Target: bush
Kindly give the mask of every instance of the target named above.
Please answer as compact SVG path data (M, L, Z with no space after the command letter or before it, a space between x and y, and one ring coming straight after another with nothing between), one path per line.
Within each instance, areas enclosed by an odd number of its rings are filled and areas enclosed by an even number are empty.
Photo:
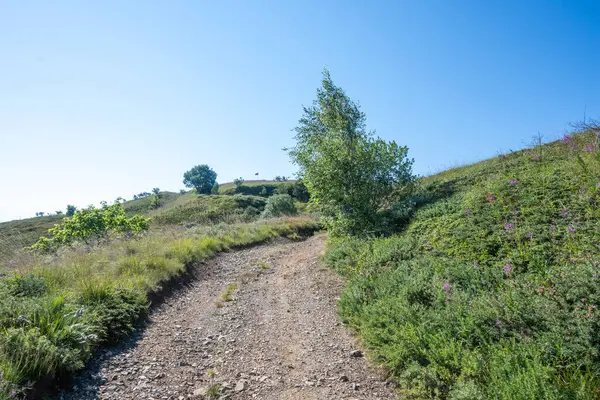
M63 219L62 224L56 225L48 231L51 236L50 238L44 237L41 238L28 249L32 250L49 251L55 250L62 245L67 245L77 241L81 241L88 243L92 240L106 237L109 233L113 232L120 235L126 235L138 233L147 230L149 225L149 219L136 215L127 219L124 211L123 206L119 201L110 206L104 201L101 208L96 208L93 206L78 211L71 217L67 217Z
M286 194L279 194L268 198L266 205L262 214L262 218L274 218L284 216L291 216L297 213L296 207L293 200L291 196Z
M211 194L216 195L220 194L219 193L219 186L218 182L215 182L215 183L211 189Z

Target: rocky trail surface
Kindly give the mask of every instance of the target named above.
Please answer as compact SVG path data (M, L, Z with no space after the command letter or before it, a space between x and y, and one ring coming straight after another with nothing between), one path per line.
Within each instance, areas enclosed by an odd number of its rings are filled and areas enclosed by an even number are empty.
M194 271L195 278L183 289L177 291L151 313L150 323L119 348L108 349L101 352L89 368L74 380L72 389L58 394L56 398L65 400L86 399L128 400L133 399L174 400L197 399L395 399L393 389L362 355L355 340L341 323L336 313L336 300L343 282L336 274L319 264L318 257L322 254L325 238L317 235L303 242L281 241L257 247L222 254Z

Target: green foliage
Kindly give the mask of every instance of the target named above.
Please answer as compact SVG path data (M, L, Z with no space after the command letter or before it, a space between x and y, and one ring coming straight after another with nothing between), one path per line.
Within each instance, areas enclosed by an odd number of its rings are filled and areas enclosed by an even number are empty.
M216 182L217 175L207 164L204 164L195 166L191 169L184 173L184 178L183 182L185 186L191 188L195 188L198 194L210 194L212 188Z
M597 333L600 326L600 249L597 244L600 239L600 154L590 146L596 141L592 134L570 136L561 141L424 178L410 200L409 223L401 233L387 239L365 240L353 239L333 241L324 259L350 279L338 306L343 319L358 330L375 360L386 366L406 398L477 399L597 399L600 392L600 344Z
M304 107L304 114L295 130L296 145L289 152L291 159L300 169L299 173L310 192L312 203L322 211L323 221L332 235L376 234L380 232L381 219L378 214L382 208L390 204L395 195L406 188L413 180L412 171L412 160L407 159L407 148L398 145L394 142L387 142L366 131L366 116L341 88L335 86L327 70L323 72L322 88L317 89L317 98L312 107Z
M218 223L224 221L235 221L241 218L247 208L252 207L261 211L264 209L266 201L262 197L237 195L235 196L212 196L200 195L193 199L184 203L159 212L153 215L153 221L157 224L161 225L170 224L203 224ZM247 221L246 217L242 218Z
M243 185L244 181L244 179L240 177L241 178L235 178L233 182L237 189Z
M268 195L268 191L266 187L264 186L263 186L260 192L260 196L267 197Z
M48 251L55 250L61 246L70 244L76 241L81 241L88 243L92 240L106 237L109 233L113 233L121 235L129 235L138 233L147 230L149 225L149 219L143 217L138 215L128 218L125 214L123 206L120 202L115 202L112 206L103 201L101 209L93 206L78 211L71 217L67 217L63 219L62 224L56 225L47 231L51 236L50 238L42 237L30 247L30 250Z
M297 210L293 200L291 196L287 194L277 194L268 198L267 202L261 216L264 218L274 218L284 216L291 216L297 214Z
M215 182L211 189L211 194L216 195L220 194L219 193L219 186L218 182Z
M67 204L66 214L64 214L68 217L70 217L74 215L77 210L76 206L69 204L68 206Z

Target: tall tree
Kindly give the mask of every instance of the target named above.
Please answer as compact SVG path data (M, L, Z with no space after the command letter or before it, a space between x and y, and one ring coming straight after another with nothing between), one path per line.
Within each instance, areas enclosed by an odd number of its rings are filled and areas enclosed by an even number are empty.
M183 182L186 187L195 188L198 194L210 194L211 190L214 185L216 181L217 175L208 165L204 164L195 166L191 169L184 173L184 178Z
M384 206L389 205L393 195L400 189L413 181L412 168L413 161L407 158L408 147L397 145L394 141L388 142L376 137L373 132L366 131L366 116L341 88L334 84L328 71L323 70L322 87L317 90L317 97L312 106L304 108L304 113L295 130L296 145L288 151L291 159L299 168L299 176L308 188L311 198L311 203L322 211L325 223L334 235L376 234L380 220L380 212Z

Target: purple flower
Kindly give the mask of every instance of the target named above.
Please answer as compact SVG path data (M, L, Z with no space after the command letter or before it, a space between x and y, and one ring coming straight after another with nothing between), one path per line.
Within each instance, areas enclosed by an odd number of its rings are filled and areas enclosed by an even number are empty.
M524 236L529 239L533 237L533 232L529 231L531 232L529 232Z
M14 267L16 264L17 263L13 260L10 260L9 262L10 266Z
M513 225L512 223L508 223L504 225L504 230L511 230L513 229Z
M567 231L569 232L567 233L573 233L575 232L575 228L574 228L571 226L569 226Z
M563 141L565 144L569 144L571 141L571 140L570 136L566 135L563 137Z
M500 320L498 319L496 319L495 323L495 327L497 328L501 328L502 326L502 324Z
M565 209L562 210L562 215L563 217L567 217L569 213L569 211Z
M514 185L513 186L517 184L517 181L515 179L511 179L509 182L510 185Z
M540 159L540 155L537 154L531 157L532 162L533 161L539 161Z
M452 285L449 283L445 281L444 282L443 287L443 291L449 294L453 293L452 292Z
M503 271L504 270L506 276L509 276L510 274L513 270L513 266L508 263L503 267Z
M17 392L15 391L11 391L10 395L11 397L15 397L17 396Z
M488 194L487 199L490 203L494 203L496 199L495 198L493 195L489 195Z
M593 152L595 149L593 145L591 144L587 146L583 149L583 152Z
M600 182L597 183L597 188L600 188Z

